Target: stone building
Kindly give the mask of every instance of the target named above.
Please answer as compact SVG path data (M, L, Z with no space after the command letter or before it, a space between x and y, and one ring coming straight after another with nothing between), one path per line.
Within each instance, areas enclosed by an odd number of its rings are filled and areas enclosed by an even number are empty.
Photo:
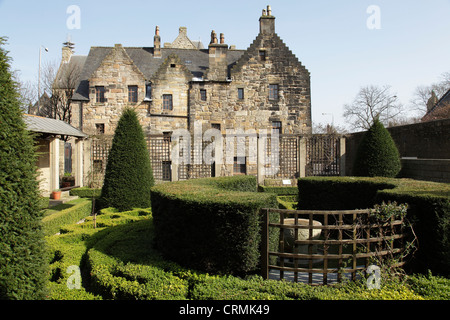
M202 43L189 40L185 26L180 28L179 36L171 43L162 44L158 26L153 41L153 47L127 47L117 44L113 47L92 47L84 63L79 83L72 98L73 124L89 135L101 134L112 135L124 107L132 107L139 111L144 129L153 134L169 132L179 128L191 130L194 121L201 121L204 128L220 128L224 133L226 129L277 129L280 133L303 134L311 132L310 74L275 32L275 19L269 6L260 17L260 32L247 50L239 50L225 43L224 33L219 35L212 31L208 48L204 49Z
M213 29L209 45L206 49L200 41L190 41L185 27L179 28L179 36L171 43L162 43L159 27L156 27L152 47L127 47L117 44L113 47L91 47L89 54L83 60L78 56L70 55L72 51L63 48L64 59L69 62L75 57L80 61L84 61L79 80L72 98L72 124L89 135L97 137L113 135L123 108L130 107L138 111L143 129L150 135L169 135L179 128L194 133L194 125L201 125L203 131L211 128L218 129L223 135L229 130L277 131L282 134L292 134L303 135L311 133L311 113L310 74L275 31L275 19L269 5L259 18L260 30L256 38L245 51L226 44L224 33L217 34ZM224 168L216 175L227 175L231 172ZM256 173L256 167L249 168L245 174Z

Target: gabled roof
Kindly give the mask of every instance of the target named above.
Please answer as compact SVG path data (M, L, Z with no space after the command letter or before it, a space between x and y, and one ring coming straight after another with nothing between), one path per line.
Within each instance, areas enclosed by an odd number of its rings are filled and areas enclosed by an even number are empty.
M200 49L161 48L161 57L154 57L152 47L123 47L136 66L144 75L146 79L150 81L160 67L168 57L175 54L191 73L193 78L202 78L209 67L209 54L207 49ZM89 79L94 72L98 69L104 59L113 49L113 47L91 47L90 51L87 57L81 72L80 81L74 94L71 100L80 101L89 101ZM231 66L244 54L245 50L229 50L227 56L229 66Z
M55 119L26 114L25 113L23 118L28 130L33 132L50 134L57 135L73 136L74 137L84 138L88 137L88 135L79 130L65 122L64 121Z

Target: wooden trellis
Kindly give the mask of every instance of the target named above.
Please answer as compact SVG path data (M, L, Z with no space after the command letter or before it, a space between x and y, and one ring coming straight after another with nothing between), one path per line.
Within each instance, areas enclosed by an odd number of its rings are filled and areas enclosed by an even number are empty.
M388 260L397 261L389 266L394 267L400 267L404 264L402 260L404 235L403 228L403 221L391 219L385 222L373 221L370 215L370 210L330 211L305 211L270 209L261 209L265 221L262 233L262 276L267 279L272 271L278 272L277 277L284 279L288 273L295 283L301 280L313 285L341 282L344 276L355 280L358 272L364 272L371 263L376 265ZM279 246L278 251L269 251L269 228L279 228ZM269 223L269 213L277 213L280 219L275 223ZM269 257L276 257L276 263L269 263Z
M307 156L306 173L307 176L340 176L340 137L333 135L314 135L306 139L306 158Z

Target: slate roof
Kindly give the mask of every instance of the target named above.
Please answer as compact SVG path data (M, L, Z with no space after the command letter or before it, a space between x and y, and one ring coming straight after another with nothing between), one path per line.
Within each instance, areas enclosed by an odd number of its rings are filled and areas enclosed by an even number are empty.
M34 115L24 114L23 118L28 130L33 132L53 134L56 135L63 135L76 137L83 138L88 137L88 135L79 130L65 122L61 120L36 116Z
M192 74L193 78L202 78L209 66L209 56L208 49L203 49L199 50L195 49L165 48L161 48L161 57L156 59L153 55L153 47L123 47L136 66L144 75L146 79L151 80L153 76L168 57L173 54L178 56ZM71 100L80 101L89 101L89 79L94 72L98 69L104 59L111 51L114 47L91 47L90 51L85 61L80 77L80 81L74 94ZM245 50L229 50L227 56L229 67L235 64L238 59L244 54Z
M68 63L62 63L57 73L53 87L56 89L66 89L66 85L70 85L68 82L75 84L79 84L81 71L86 61L87 56L73 55Z

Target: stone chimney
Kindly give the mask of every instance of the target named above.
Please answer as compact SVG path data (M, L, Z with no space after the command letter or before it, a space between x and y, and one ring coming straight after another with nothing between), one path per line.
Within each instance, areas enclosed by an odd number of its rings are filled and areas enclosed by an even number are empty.
M260 33L263 34L271 34L275 33L275 18L276 17L272 16L272 11L270 6L267 6L267 10L264 9L261 17L259 21L260 21Z
M161 56L161 38L159 32L159 26L156 26L154 40L154 57L156 57L160 58Z
M68 42L63 43L62 54L62 59L61 63L67 63L69 62L72 55L73 55L74 43L71 43L70 41L66 41Z
M213 29L211 36L211 41L209 45L209 69L207 73L207 79L215 81L227 81L228 75L228 65L227 58L228 46L225 42L224 33L220 34L220 44L217 38L217 35Z

